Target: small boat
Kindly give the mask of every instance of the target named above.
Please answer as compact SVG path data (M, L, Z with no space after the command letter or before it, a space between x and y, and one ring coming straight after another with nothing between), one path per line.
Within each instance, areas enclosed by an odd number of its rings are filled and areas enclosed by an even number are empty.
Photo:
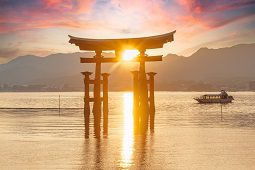
M221 90L220 94L206 94L199 97L194 98L194 100L198 101L200 103L231 103L232 101L233 100L234 100L233 96L229 96L225 90Z

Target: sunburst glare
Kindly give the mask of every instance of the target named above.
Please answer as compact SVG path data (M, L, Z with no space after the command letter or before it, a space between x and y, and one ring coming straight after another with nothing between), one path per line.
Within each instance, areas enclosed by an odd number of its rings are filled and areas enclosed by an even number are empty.
M135 58L139 53L139 51L137 50L125 50L122 54L122 59L125 60L131 60Z

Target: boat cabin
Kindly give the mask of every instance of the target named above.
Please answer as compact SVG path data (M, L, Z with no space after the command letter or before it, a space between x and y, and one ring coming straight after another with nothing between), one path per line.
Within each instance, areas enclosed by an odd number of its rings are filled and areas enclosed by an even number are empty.
M208 94L207 95L203 95L199 98L204 99L221 99L222 97L222 95L218 95Z

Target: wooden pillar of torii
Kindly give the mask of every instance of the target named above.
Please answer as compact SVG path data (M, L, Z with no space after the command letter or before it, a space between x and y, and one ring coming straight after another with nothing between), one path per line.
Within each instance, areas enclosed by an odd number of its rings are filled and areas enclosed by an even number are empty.
M95 63L95 74L94 79L90 79L91 72L81 72L84 76L85 93L84 96L84 108L85 128L85 132L87 132L88 134L89 124L90 106L89 102L93 102L93 110L92 110L94 117L94 128L95 136L98 137L100 136L101 126L101 113L102 103L100 102L103 102L103 131L107 136L108 130L108 78L110 74L106 73L101 73L101 64L105 62L110 62L104 60L102 55L102 51L95 51L96 55L92 58L81 58L81 63ZM89 85L94 85L93 94L94 97L90 97L89 94ZM103 87L103 97L101 97L101 84Z
M143 132L147 130L149 116L150 118L150 128L153 129L154 127L155 108L154 97L154 79L155 73L147 73L149 76L149 80L147 80L145 66L145 62L162 61L162 55L156 56L149 56L145 54L146 49L162 48L165 43L173 41L173 36L175 31L169 33L155 36L147 37L136 38L114 39L95 39L81 38L70 36L70 43L79 46L80 50L93 51L95 52L95 56L92 58L81 58L80 61L82 63L95 63L95 72L94 79L90 79L91 72L81 72L84 76L85 91L84 100L84 110L85 128L89 128L90 102L94 102L92 111L94 116L94 124L95 136L98 137L100 136L102 101L103 103L103 124L104 134L108 134L108 81L109 73L101 73L101 67L102 63L118 62L122 60L120 55L122 50L130 49L137 49L140 53L139 55L130 61L136 62L140 62L139 71L132 72L134 77L134 87L133 91L134 97L134 128L142 131ZM115 51L115 58L106 58L102 56L102 51ZM93 93L94 93L93 97L89 97L89 85L94 85ZM103 98L101 98L101 85L103 85ZM88 135L89 131L90 130L86 129L85 131ZM148 98L148 91L150 95ZM149 85L149 92L148 89L148 83Z

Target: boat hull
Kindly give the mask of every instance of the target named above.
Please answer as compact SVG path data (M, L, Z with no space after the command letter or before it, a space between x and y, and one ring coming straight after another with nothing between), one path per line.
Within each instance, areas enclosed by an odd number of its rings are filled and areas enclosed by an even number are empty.
M225 99L207 99L193 98L200 103L204 104L209 103L231 103L233 99L229 98Z

